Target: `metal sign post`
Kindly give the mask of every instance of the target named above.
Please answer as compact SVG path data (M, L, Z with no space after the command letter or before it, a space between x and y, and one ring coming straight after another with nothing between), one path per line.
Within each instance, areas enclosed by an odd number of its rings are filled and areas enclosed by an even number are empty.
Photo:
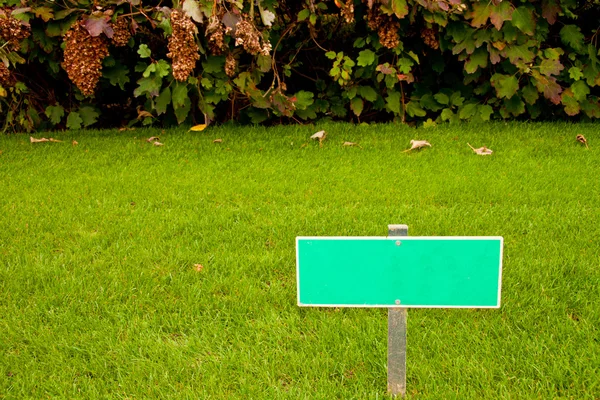
M387 390L391 395L404 397L406 393L406 359L407 337L407 308L388 308L388 343L387 372ZM400 237L408 235L408 225L388 225L388 236L396 236Z

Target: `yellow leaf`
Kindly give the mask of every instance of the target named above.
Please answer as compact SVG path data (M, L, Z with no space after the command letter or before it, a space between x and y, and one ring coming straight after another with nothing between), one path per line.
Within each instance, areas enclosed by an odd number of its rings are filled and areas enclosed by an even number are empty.
M205 124L199 124L201 125L196 125L190 128L190 131L202 131L208 126Z

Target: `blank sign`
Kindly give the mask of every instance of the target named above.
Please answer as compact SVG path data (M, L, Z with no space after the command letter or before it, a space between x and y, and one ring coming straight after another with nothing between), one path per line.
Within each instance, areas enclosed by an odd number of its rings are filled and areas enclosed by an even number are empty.
M299 306L358 307L397 307L498 308L500 304L503 237L404 237L296 237L298 301Z

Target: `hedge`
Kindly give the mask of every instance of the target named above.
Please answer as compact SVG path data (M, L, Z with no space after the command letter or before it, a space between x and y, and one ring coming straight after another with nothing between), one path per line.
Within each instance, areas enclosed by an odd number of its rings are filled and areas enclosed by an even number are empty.
M333 1L245 0L194 0L172 1L113 0L101 1L73 0L0 0L0 123L4 131L150 125L200 124L233 120L243 123L274 123L301 122L326 118L359 122L388 121L432 125L448 121L486 121L492 119L555 119L586 120L600 118L600 63L599 58L600 0L467 1L453 0L337 0Z

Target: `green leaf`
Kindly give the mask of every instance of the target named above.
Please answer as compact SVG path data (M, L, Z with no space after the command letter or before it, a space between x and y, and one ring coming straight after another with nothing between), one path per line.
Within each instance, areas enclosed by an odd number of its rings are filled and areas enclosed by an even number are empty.
M159 92L162 82L162 80L153 76L153 77L142 78L137 81L138 87L134 91L134 96L138 97L143 94L147 94L152 97L157 96Z
M137 52L140 56L142 58L150 58L151 56L151 51L147 45L145 44L141 44L138 49Z
M454 119L455 117L455 115L453 111L449 108L445 108L440 115L443 121L449 121Z
M36 16L36 17L40 18L45 22L47 22L54 18L53 17L53 11L51 8L47 7L39 7L32 10L32 11Z
M271 58L272 57L259 54L257 58L257 64L260 70L260 71L265 73L270 71L272 66L271 59Z
M130 80L128 74L128 69L125 65L118 63L114 67L104 68L102 70L103 77L109 80L110 84L114 86L118 85L121 90L125 90L125 86Z
M469 119L471 119L477 112L477 106L479 105L472 103L468 103L463 106L459 111L459 118L464 120Z
M512 16L512 24L524 33L530 36L533 36L535 31L536 26L536 22L535 18L531 9L525 6L520 6L513 11Z
M183 123L186 119L188 115L191 108L191 102L187 94L182 104L178 107L174 109L176 117L178 124L179 124Z
M46 107L45 112L45 114L50 120L54 125L56 125L60 123L65 113L64 109L61 105L58 105L54 106L50 106Z
M450 103L452 106L461 107L465 99L461 96L461 92L457 91L455 93L454 91L450 97Z
M310 15L310 10L306 8L303 8L298 14L297 18L298 22L300 22L306 20Z
M580 80L584 75L583 74L580 68L574 66L569 69L569 74L570 78L576 81Z
M155 104L155 110L158 116L166 112L168 106L171 102L171 91L169 87L165 87L160 94L156 99Z
M434 97L437 102L443 105L448 105L450 100L449 97L445 94L440 92L440 93L435 94Z
M358 87L354 86L349 88L344 92L344 96L350 100L356 97Z
M403 57L398 60L397 64L399 72L403 73L404 74L408 74L410 73L412 68L415 63L413 59L411 58Z
M539 97L539 93L537 89L533 86L530 84L528 84L521 89L522 96L523 98L527 103L528 104L532 105L536 103Z
M350 107L356 116L360 116L363 110L364 104L363 100L358 97L356 97L351 100Z
M406 0L391 0L391 7L396 16L400 19L401 19L407 15L409 11L408 7L407 2Z
M564 50L560 48L548 48L543 50L543 53L546 58L552 60L557 60L561 57L560 56L564 54Z
M83 121L78 112L71 111L73 112L70 112L67 118L66 126L68 129L75 130L81 129L81 128Z
M373 87L367 86L361 86L359 87L358 88L358 92L362 98L363 97L366 101L372 102L376 101L378 97L377 93Z
M188 89L186 84L181 83L177 82L172 92L172 103L174 108L180 108L184 106L187 100L189 100L188 93Z
M420 100L420 103L423 108L436 112L443 108L435 99L434 96L428 93L428 94L423 95Z
M584 40L585 38L581 31L579 27L575 25L566 25L560 30L559 34L562 42L572 48L578 52L582 53L584 49Z
M336 58L337 55L336 52L332 51L329 51L325 53L325 55L328 59L332 59L332 60Z
M96 123L100 114L97 111L94 107L88 106L83 106L85 107L80 107L78 111L82 121L84 127L87 127Z
M512 4L508 1L503 1L498 4L491 7L490 20L495 27L499 31L502 27L504 22L512 20L513 8Z
M375 62L375 54L373 51L367 49L367 50L361 50L357 59L357 65L363 67L371 65Z
M388 109L392 112L396 114L400 114L401 112L401 95L399 92L391 91L386 98L386 105Z
M296 99L294 103L297 110L304 110L308 107L312 105L314 102L314 93L307 91L299 91L294 94L294 96Z
M587 100L580 103L581 108L589 118L600 118L600 105L598 101L598 98L594 97L587 99Z
M490 16L492 11L491 2L487 1L478 1L472 3L473 11L468 15L471 19L471 26L478 28L486 24L487 21Z
M164 77L169 75L171 67L168 62L162 59L156 63L156 72L159 77Z
M563 104L566 115L573 116L579 114L581 109L578 101L574 97L573 93L570 89L566 89L561 96L561 103Z
M571 90L575 99L581 102L585 100L586 98L590 93L590 89L586 83L582 80L576 82L571 85Z
M493 112L493 108L489 105L479 105L478 108L478 112L480 116L480 118L484 121L489 121Z
M550 60L546 59L541 62L540 67L540 73L547 76L554 75L558 75L564 68L564 67L560 62L559 60Z
M517 91L519 87L518 81L516 77L511 75L504 75L496 73L492 76L490 80L492 85L496 90L497 96L500 98L504 98L508 99L514 96Z
M465 62L464 69L468 74L472 74L476 72L478 68L483 68L487 67L488 63L488 52L483 47L474 51L470 58Z
M426 116L426 111L420 106L419 102L415 101L409 101L406 105L406 111L408 115L414 117L414 116L418 117L422 117Z
M533 61L536 55L528 48L536 45L533 41L528 41L527 43L520 45L515 44L507 45L501 54L505 54L509 59L511 63L516 65L520 60L525 63L529 63Z
M506 111L514 116L518 116L524 113L525 111L525 103L521 100L519 96L514 96L509 99L505 99L504 102L505 109Z

